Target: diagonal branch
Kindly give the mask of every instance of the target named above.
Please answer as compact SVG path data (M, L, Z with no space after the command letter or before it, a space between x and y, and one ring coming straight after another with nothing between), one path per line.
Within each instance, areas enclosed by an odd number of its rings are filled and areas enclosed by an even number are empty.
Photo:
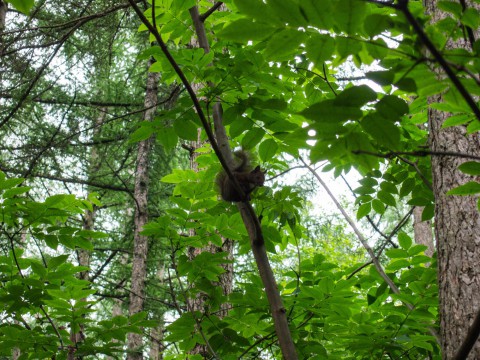
M399 289L392 280L386 273L379 261L378 257L370 246L365 238L358 228L355 223L335 197L326 184L320 177L316 171L310 166L300 157L300 161L305 165L322 186L350 226L363 246L367 251L376 269L379 274L389 286L393 293L397 294L401 293ZM440 338L435 329L429 327L429 331L440 343ZM403 302L409 310L413 310L415 308L412 304Z
M444 57L443 57L423 30L421 26L415 18L408 8L409 0L398 0L397 8L404 14L408 22L410 23L417 34L420 40L427 48L443 69L453 84L467 103L479 121L480 121L480 110L475 101L471 95L448 64Z

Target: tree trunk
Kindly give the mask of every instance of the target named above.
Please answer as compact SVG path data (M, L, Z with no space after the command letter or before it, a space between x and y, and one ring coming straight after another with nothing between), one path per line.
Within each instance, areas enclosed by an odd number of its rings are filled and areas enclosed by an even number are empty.
M4 0L0 0L0 32L1 34L4 30L6 26L6 20L7 4ZM3 35L0 35L0 58L3 54L4 50L4 42ZM0 72L0 84L2 81L2 75Z
M149 139L139 142L138 146L137 163L135 178L134 198L136 203L135 216L134 244L129 311L130 316L143 310L145 289L146 271L146 264L148 249L148 238L140 234L148 220L148 182L149 184L148 170L149 158L153 141L153 136ZM158 91L159 73L148 73L147 80L147 86L145 98L145 106L146 110L144 116L144 121L152 121L156 110L156 106L158 102ZM129 353L127 359L132 360L143 359L142 351L143 343L141 334L128 333L128 345ZM153 61L149 61L148 68L152 65Z
M192 38L190 43L192 47L200 47L204 49L205 53L211 52L207 37L204 21L200 20L199 8L196 6L190 9L190 14L195 28L196 38ZM208 244L203 248L188 248L188 255L191 260L203 252L208 252L215 253L219 251L226 252L229 259L233 259L233 241L222 237L223 243L222 247L218 247L212 244ZM213 285L220 286L224 295L231 294L233 287L233 263L221 264L226 271L219 276L219 282ZM201 135L203 129L199 128L197 141L192 141L190 144L192 150L190 153L190 168L195 171L198 171L198 165L196 159L198 155L194 150L202 146ZM205 300L201 294L197 294L196 298L188 298L187 304L189 311L195 311L204 312L204 304ZM209 353L206 345L197 344L191 352L193 354L198 354L208 357ZM220 304L221 309L217 315L221 318L227 315L231 305L227 303ZM201 90L202 84L197 83L191 85L197 94ZM191 236L195 235L192 229ZM209 86L214 86L214 84L209 83ZM223 4L220 10L224 10Z
M477 197L471 196L447 196L446 192L451 189L474 179L458 171L457 167L467 160L452 156L432 156L433 189L435 197L435 236L437 244L440 308L441 344L444 359L451 359L461 344L480 306L480 268L478 264L480 257L480 217L477 207ZM480 141L478 135L467 135L464 125L442 129L441 125L447 119L449 115L430 108L429 113L429 143L431 151L443 151L465 153L478 155L480 151ZM437 0L425 0L427 10L432 17L432 21L437 21L447 16L437 8ZM455 42L451 41L447 44L448 48L470 48L469 42L463 39ZM480 345L478 341L470 354L469 359L480 359ZM441 96L435 96L430 102L442 102ZM479 9L480 5L476 4L475 8Z

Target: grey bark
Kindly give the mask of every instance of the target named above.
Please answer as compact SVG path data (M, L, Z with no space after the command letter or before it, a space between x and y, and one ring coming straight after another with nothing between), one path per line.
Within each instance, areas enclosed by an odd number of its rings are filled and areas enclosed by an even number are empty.
M149 177L148 173L149 157L154 138L152 138L139 142L138 146L137 161L137 166L135 176L135 181L134 198L136 203L135 216L134 244L129 311L130 316L143 310L145 294L146 264L148 249L148 238L140 233L148 220L148 189ZM147 86L145 98L145 106L144 121L153 121L158 101L158 89L159 73L148 73L147 78ZM143 345L143 338L141 334L129 333L127 337L128 345L128 360L138 360L143 359L142 351ZM148 68L152 65L153 61L149 61Z
M100 168L101 162L97 146L92 146L90 150L89 169L89 179L96 174ZM96 210L94 207L93 211L87 210L83 217L83 230L93 230L95 220ZM91 254L90 251L83 249L78 249L76 252L79 266L90 267ZM99 109L99 114L94 122L94 126L93 141L98 137L101 127L104 122L106 115L106 109L104 108ZM75 333L72 331L70 335L70 339L74 345L84 340L84 325L81 323L79 332ZM89 281L89 274L88 270L79 273L78 277L83 280ZM74 351L69 351L67 358L68 360L72 360L76 358ZM91 189L87 190L90 194ZM86 301L85 297L82 301Z
M4 30L5 28L6 23L6 19L7 3L4 1L0 0L0 32Z
M195 29L196 38L192 38L191 43L192 47L200 47L204 49L205 53L209 53L210 49L205 27L197 6L190 8L190 13ZM220 251L225 252L230 260L233 258L233 241L222 237L223 245L220 247L210 244L201 249L193 248L189 248L189 257L192 259L201 253L207 251L213 253ZM219 276L219 282L213 285L220 286L224 295L231 294L233 287L233 263L221 264L226 271ZM194 298L188 299L188 310L204 312L204 307L205 299L199 294ZM198 344L190 353L197 354L208 355L208 346ZM231 305L227 303L220 304L220 310L217 314L221 319L227 315ZM190 168L198 172L198 166L196 161L197 153L192 150L190 158ZM193 150L203 145L200 138L203 129L199 128L197 141L190 143ZM201 84L191 84L197 94L201 88ZM215 104L213 108L218 108L221 104ZM214 84L209 83L209 86L214 86Z
M446 192L451 189L474 179L458 171L457 167L466 160L450 156L433 156L432 161L433 187L435 198L435 236L437 245L440 307L441 344L443 359L451 359L463 341L472 322L480 306L480 268L479 264L480 254L480 217L477 207L477 197L471 196L447 196ZM431 151L443 151L458 152L478 155L480 151L480 140L478 135L468 135L464 126L451 127L442 129L441 125L450 115L430 108L429 113L429 143ZM437 0L426 0L425 4L429 13L432 17L432 21L437 21L447 16L437 8ZM469 48L469 41L462 39L454 42L449 40L447 48ZM467 359L480 359L480 345L478 341ZM441 94L429 100L433 102L442 102ZM480 9L480 5L467 1L467 5ZM478 39L478 30L476 35Z

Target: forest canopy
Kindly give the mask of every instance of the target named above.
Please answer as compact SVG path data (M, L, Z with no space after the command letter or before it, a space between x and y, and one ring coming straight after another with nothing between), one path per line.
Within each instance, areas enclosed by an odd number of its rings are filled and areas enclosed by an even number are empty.
M480 298L480 232L480 140L480 77L480 2L463 0L233 0L221 2L193 0L112 1L0 0L0 357L18 359L413 359L480 359Z

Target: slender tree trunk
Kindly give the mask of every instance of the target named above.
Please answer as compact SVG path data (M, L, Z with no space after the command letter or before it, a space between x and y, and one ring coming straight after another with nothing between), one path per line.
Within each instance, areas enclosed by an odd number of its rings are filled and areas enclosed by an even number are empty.
M446 192L451 189L474 179L458 171L457 167L466 160L451 156L433 156L432 160L433 188L435 199L435 234L438 255L441 340L443 359L452 359L463 340L480 306L480 215L477 208L477 197L471 196L447 196ZM479 155L480 151L480 141L478 134L468 135L464 126L459 126L442 129L441 125L447 119L449 115L430 108L429 113L429 142L431 151L446 151ZM437 8L437 0L425 0L427 10L432 17L432 21L438 21L447 16ZM458 41L449 41L447 48L470 48L470 41L462 39ZM468 359L480 359L480 343L477 342ZM480 10L480 5L467 1L467 6L474 6ZM430 102L442 102L441 96L436 96Z
M97 174L101 166L101 161L97 146L92 146L90 153L90 159L88 179L90 179ZM93 230L95 220L96 210L94 207L93 211L87 210L83 217L83 230ZM104 123L106 112L105 108L99 109L99 114L95 120L94 125L94 132L92 138L94 141L98 138L102 124ZM91 252L84 249L78 249L76 252L79 266L90 267ZM84 325L80 323L80 331L75 332L73 326L71 330L70 339L74 345L84 340ZM80 272L78 277L83 280L89 280L89 270ZM75 351L69 351L67 359L71 360L75 359ZM87 301L85 297L82 301ZM88 190L88 194L92 191Z
M144 305L144 301L146 273L146 264L148 249L148 238L140 234L148 220L148 186L149 180L148 171L149 159L153 142L153 137L138 143L137 165L135 179L134 199L136 203L135 218L134 243L130 299L129 314L132 315L142 311ZM149 73L147 77L147 86L145 98L145 109L144 120L149 121L153 120L158 100L158 91L159 73ZM143 359L142 351L143 343L141 334L128 333L128 345L129 353L126 359L133 360ZM149 61L148 68L152 65L153 61Z
M6 27L6 20L7 4L4 0L0 0L0 33L2 33ZM0 35L0 58L3 54L4 50L4 42L3 35ZM2 74L0 72L0 83L3 79L2 78Z
M206 53L210 52L204 21L200 20L200 14L197 6L190 8L190 13L195 29L196 37L191 40L192 47L202 47ZM233 258L233 240L222 238L223 242L222 247L218 247L212 244L209 244L201 249L197 248L189 248L188 253L190 259L194 258L203 252L208 252L215 253L219 251L224 251L229 259ZM233 284L233 263L229 263L221 265L226 271L219 276L219 282L213 285L221 287L224 295L228 295L232 292ZM200 293L194 298L188 299L187 305L190 311L197 311L204 312L204 299ZM193 354L200 354L204 356L208 356L208 351L207 346L198 344L191 352ZM190 157L190 166L194 171L198 171L198 166L196 161L197 153L191 150ZM221 318L227 315L228 311L231 307L227 302L220 305L221 310L218 312L218 316ZM194 150L202 146L201 135L202 129L198 128L198 140L191 142L191 148ZM201 88L202 84L191 84L197 94ZM209 86L214 86L214 84L209 84ZM220 10L224 10L223 6Z
M6 23L6 19L7 3L4 1L0 0L0 31L3 31L5 28Z

